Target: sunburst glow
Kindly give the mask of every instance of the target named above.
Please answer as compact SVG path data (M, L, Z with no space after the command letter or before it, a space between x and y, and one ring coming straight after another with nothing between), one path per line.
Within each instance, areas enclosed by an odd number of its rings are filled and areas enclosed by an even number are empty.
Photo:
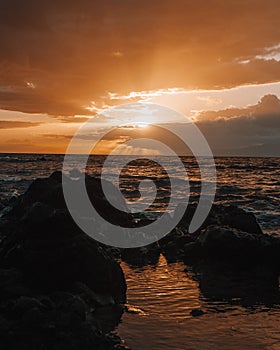
M150 125L147 123L141 123L133 125L136 127L142 128L146 128Z

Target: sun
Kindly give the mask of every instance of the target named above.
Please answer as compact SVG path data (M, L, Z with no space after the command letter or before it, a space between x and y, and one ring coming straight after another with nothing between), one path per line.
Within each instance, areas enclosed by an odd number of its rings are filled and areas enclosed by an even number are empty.
M137 127L140 128L146 128L150 125L147 123L139 123L132 125L137 128Z
M133 122L135 123L131 123L124 125L120 125L120 128L137 129L144 129L150 126L151 125L150 123L142 122Z

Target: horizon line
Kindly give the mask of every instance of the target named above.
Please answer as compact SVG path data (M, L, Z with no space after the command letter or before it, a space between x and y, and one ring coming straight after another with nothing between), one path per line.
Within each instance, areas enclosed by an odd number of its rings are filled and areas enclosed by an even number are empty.
M279 156L271 155L218 155L214 155L213 153L213 158L237 158L235 157L242 158L280 158L280 154ZM65 153L52 153L30 152L1 152L0 150L0 155L36 155L57 156L64 156L67 154ZM132 155L126 154L115 154L112 156L123 157L128 156L143 157L147 156L147 159L149 156L158 157L176 157L173 155L155 155L149 154L145 155L141 154L130 154ZM196 158L194 155L188 154L177 155L180 157L189 157ZM110 156L110 154L91 154L87 156L91 156ZM86 156L88 155L86 154L80 153L76 153L74 154L70 154L68 155L79 156ZM198 158L201 157L210 157L205 155L206 156L198 156Z

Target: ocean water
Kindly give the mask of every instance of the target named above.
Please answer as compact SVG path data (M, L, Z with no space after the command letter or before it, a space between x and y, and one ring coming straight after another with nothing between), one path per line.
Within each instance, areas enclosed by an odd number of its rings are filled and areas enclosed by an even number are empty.
M221 157L215 159L217 175L217 188L215 200L216 203L236 205L254 214L265 233L275 233L280 234L280 158L245 158ZM23 193L35 178L49 176L53 171L62 169L63 155L15 154L0 154L0 204L7 205L10 198L15 197ZM158 157L158 162L162 166L148 160L140 160L136 162L129 162L120 175L120 187L127 199L131 201L139 199L139 192L137 187L142 180L146 178L157 181L158 194L157 201L148 208L148 215L152 216L165 210L167 201L170 196L170 184L166 173L163 169L168 169L168 173L179 180L182 175L178 170L178 161L171 157ZM190 187L189 202L197 202L200 194L200 186L201 180L198 166L193 157L182 157L188 175ZM99 177L104 160L104 156L92 156L89 160L86 172ZM111 168L105 168L106 179L112 180L120 158L116 156L111 164ZM175 191L175 201L186 197L186 191ZM148 204L151 200L149 196L140 199ZM208 182L214 181L209 174Z
M172 350L231 350L235 349L270 350L280 350L280 305L279 298L260 298L248 301L238 297L225 298L221 297L210 298L202 287L196 274L182 263L168 263L162 255L156 264L139 268L130 266L122 261L128 287L128 302L133 312L125 312L116 331L133 350ZM280 234L280 159L274 158L216 158L217 184L216 203L235 204L255 214L264 232L271 234ZM0 159L0 202L2 209L9 204L9 200L24 192L34 178L47 176L56 170L61 170L63 157L58 155L22 155L1 154ZM155 217L164 210L170 191L167 175L163 168L168 167L174 177L177 173L177 163L173 158L160 157L159 161L163 166L144 160L129 163L123 170L120 177L120 186L125 196L131 201L139 199L138 185L145 177L157 181L158 189L158 200L149 209L148 214ZM200 190L200 175L198 167L193 158L185 157L183 161L188 173L190 185L190 202L198 201ZM87 172L99 177L104 158L99 156L89 159ZM202 309L204 313L201 317L194 317L189 313L194 309ZM107 178L113 177L115 168L113 163L112 168L107 169ZM181 197L186 196L184 191L175 195ZM115 162L117 166L120 159L116 157ZM149 201L148 195L143 201ZM213 181L210 176L207 181Z

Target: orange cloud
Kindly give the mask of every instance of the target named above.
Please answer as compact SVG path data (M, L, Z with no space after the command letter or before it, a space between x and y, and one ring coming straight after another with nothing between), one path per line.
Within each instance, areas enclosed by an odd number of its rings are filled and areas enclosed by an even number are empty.
M40 123L29 122L19 121L14 121L0 120L0 129L8 129L21 128L25 128L32 127L40 125Z
M41 0L19 1L11 1L3 0L0 5L0 43L1 47L0 60L0 108L4 109L63 116L88 115L93 114L84 107L91 103L106 100L108 91L113 91L123 96L131 91L149 91L175 87L188 89L193 88L220 89L244 84L261 83L280 81L280 63L277 58L278 46L280 42L279 18L280 14L279 0L251 0L243 1L229 0L225 2L221 0L197 1L182 0L152 1L144 0L140 2L125 0L118 2L114 0L98 1L82 0L78 2L71 0L63 0L56 3Z

